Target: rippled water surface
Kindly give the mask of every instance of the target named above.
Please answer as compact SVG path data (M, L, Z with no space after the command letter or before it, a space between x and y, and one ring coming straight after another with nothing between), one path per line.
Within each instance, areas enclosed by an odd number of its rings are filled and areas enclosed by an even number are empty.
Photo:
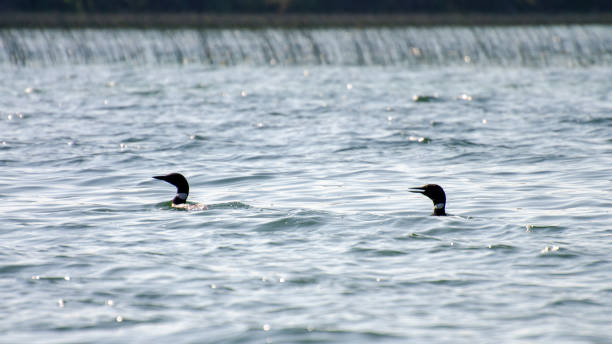
M320 62L210 64L133 60L37 59L45 63L19 63L6 57L0 65L0 214L0 296L3 301L0 329L2 343L172 342L177 343L417 342L426 343L604 343L609 342L612 305L612 72L606 50L588 49L578 32L609 32L608 27L588 28L554 29L583 43L579 55L554 52L548 63L514 63L511 57L483 63L460 52L459 61L367 63ZM191 182L190 202L208 204L208 211L186 211L169 207L175 188L151 176L172 172L182 172ZM407 189L433 182L446 188L449 217L432 217L432 201ZM17 32L21 46L37 47L37 41L26 32ZM528 38L536 34L526 29L516 29Z

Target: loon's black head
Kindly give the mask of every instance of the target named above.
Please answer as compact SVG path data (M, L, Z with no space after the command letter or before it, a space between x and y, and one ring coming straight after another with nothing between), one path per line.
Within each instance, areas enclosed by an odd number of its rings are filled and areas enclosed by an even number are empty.
M189 185L185 177L178 173L172 173L167 175L161 176L154 176L153 178L165 181L177 187L177 195L173 198L172 203L176 205L177 204L181 204L186 203L187 198L189 193Z
M446 197L443 189L439 185L433 184L429 184L419 187L411 188L410 192L420 193L428 197L433 201L434 205L434 215L446 215L445 210Z

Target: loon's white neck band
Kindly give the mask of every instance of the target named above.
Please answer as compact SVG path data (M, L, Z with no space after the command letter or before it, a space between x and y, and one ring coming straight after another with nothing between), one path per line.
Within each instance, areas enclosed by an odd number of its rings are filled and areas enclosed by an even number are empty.
M177 193L176 196L177 197L183 200L186 200L188 195L185 193Z
M434 205L434 209L444 209L445 207L445 203L439 203Z

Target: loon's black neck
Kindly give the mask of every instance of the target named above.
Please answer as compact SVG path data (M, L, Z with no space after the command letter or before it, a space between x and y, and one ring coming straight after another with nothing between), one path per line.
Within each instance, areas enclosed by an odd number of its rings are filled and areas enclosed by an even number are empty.
M187 195L186 193L177 193L173 199L172 200L172 204L175 205L182 204L186 203Z
M432 215L437 216L445 216L447 215L445 211L445 203L439 203L434 205L434 211Z

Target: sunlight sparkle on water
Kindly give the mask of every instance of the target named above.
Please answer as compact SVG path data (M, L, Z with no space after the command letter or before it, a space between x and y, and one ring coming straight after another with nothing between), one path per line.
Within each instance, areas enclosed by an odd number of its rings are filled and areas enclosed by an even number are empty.
M547 245L544 249L541 250L541 253L545 254L546 253L555 252L559 251L560 247L558 246L553 245L551 246Z
M425 142L425 138L424 137L420 137L410 136L408 138L409 141L415 141L421 143Z
M23 119L23 114L18 112L19 113L9 114L7 115L7 119L10 120L11 120L16 116L21 119Z

